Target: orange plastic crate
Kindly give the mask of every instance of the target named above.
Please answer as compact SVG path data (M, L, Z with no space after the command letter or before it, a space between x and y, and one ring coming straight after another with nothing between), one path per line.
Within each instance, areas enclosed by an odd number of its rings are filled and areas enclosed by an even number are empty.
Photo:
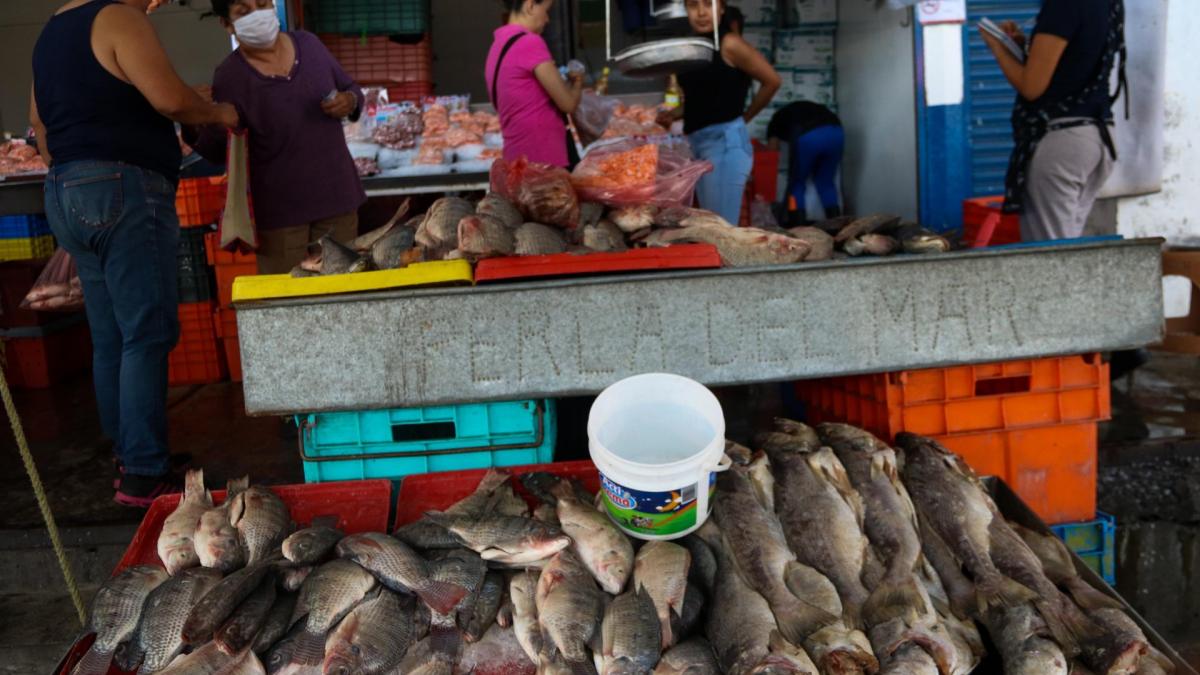
M214 301L179 304L180 335L178 344L169 356L169 384L173 386L193 384L204 384L222 381L225 377L224 364L219 352L213 323Z
M420 81L416 82L409 82L401 84L387 86L388 100L393 103L405 101L418 102L424 98L433 95L433 85L431 81ZM371 83L359 83L366 85Z
M1096 354L1089 354L869 375L806 381L797 384L797 397L808 405L810 415L858 425L890 440L902 431L932 436L1106 420L1111 414L1108 365Z
M205 235L205 245L207 261L210 266L216 266L243 263L256 263L256 255L253 253L231 252L220 248L219 241L219 234L216 232L212 232Z
M385 85L396 83L431 82L433 57L431 41L427 34L418 42L401 42L386 36L345 36L333 34L320 34L320 39L347 73L358 82Z
M184 227L190 227L210 225L218 222L226 201L226 177L187 178L180 180L177 191L176 204L180 225Z
M1003 197L992 196L969 199L963 201L963 241L970 247L997 246L1021 242L1019 215L1002 213ZM981 236L990 218L993 229L990 236Z
M235 309L218 308L214 314L214 328L223 351L230 380L237 382L243 381L241 366L240 348Z
M217 297L221 307L226 308L232 306L232 288L235 278L242 276L252 276L258 273L257 262L222 264L214 268L217 284Z

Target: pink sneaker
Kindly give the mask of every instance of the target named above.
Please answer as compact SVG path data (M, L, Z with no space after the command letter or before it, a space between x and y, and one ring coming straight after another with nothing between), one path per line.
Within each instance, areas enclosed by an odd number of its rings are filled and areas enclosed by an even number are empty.
M131 474L123 474L119 480L120 484L116 491L114 498L115 502L124 506L147 509L158 496L182 492L182 485L177 475L169 473L163 476L155 477L148 477Z

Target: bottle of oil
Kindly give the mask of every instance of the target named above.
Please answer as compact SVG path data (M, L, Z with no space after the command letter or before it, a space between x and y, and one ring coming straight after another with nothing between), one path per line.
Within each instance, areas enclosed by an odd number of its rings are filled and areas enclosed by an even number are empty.
M602 96L607 94L608 85L610 73L610 68L606 66L602 70L601 74L595 85L595 93Z
M682 102L682 90L678 81L677 75L673 73L669 78L668 86L665 92L663 107L666 109L674 109L679 107Z

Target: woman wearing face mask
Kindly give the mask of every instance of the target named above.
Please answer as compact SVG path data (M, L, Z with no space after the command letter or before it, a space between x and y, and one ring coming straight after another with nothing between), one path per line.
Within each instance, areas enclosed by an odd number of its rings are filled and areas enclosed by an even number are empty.
M678 79L684 94L684 105L660 114L659 123L666 126L681 118L695 156L713 163L713 171L701 178L697 186L697 196L701 207L716 212L732 225L739 221L743 193L753 165L753 153L746 124L770 103L781 84L778 74L763 56L739 35L731 31L725 19L725 0L718 0L718 16L713 17L711 0L686 0L689 23L698 36L712 38L714 20L720 23L720 50L714 53L713 61L704 67L679 74ZM761 85L748 108L745 104L752 80Z
M304 31L282 32L273 0L212 0L213 11L227 31L235 36L240 46L215 71L211 93L214 100L232 103L240 113L243 127L248 131L248 156L250 188L259 241L258 266L260 274L287 273L306 256L307 245L327 233L343 243L358 235L357 209L367 199L343 136L342 118L357 119L363 103L362 92L315 36ZM186 130L184 139L206 158L223 164L227 139L221 130Z
M523 156L532 161L567 168L570 164L566 116L574 112L581 99L583 79L581 74L572 76L569 83L564 82L541 34L549 21L549 13L556 0L503 0L507 13L507 23L496 30L486 63L485 77L490 94L499 116L504 142L503 158L511 161Z

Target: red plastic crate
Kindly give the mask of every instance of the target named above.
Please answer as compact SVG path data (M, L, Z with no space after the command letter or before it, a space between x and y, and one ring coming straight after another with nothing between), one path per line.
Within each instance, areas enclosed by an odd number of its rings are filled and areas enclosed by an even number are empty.
M59 312L41 312L20 308L20 305L48 262L47 257L38 259L14 260L0 262L0 327L5 328L42 326L50 324L63 318L66 314Z
M398 496L394 525L396 529L417 520L430 510L442 510L472 493L488 469L469 470L411 475L402 479ZM593 492L599 491L599 474L594 464L589 460L507 467L502 470L515 476L532 471L544 471L566 478L574 478L580 480L586 489ZM526 500L531 507L536 505L536 500L519 481L514 479L512 483L515 492Z
M215 308L214 301L179 304L180 335L178 344L169 356L169 382L171 386L212 383L222 381L225 377L224 364L219 352L212 318Z
M982 197L964 200L963 205L963 240L967 246L974 248L1021 243L1019 214L1006 214L1002 212L1004 197Z
M243 380L241 366L240 348L235 309L218 308L214 314L214 327L223 351L230 381L240 382Z
M405 101L417 102L426 97L433 95L433 86L432 81L418 81L399 84L387 85L388 100L393 103ZM359 83L367 86L370 83Z
M256 263L257 256L253 253L243 253L239 251L232 252L222 249L219 244L219 235L216 231L205 235L205 246L207 261L210 266L217 266L235 264Z
M218 222L226 200L226 177L185 178L180 180L177 191L176 205L180 226L189 227L210 225Z
M721 264L719 253L715 247L709 244L680 244L659 248L633 249L621 252L593 253L583 255L568 253L543 256L521 256L483 259L476 265L475 276L476 283L506 280L599 274L650 270L719 268Z
M775 202L777 198L780 152L770 150L757 140L752 142L754 147L752 172L750 185L754 195L760 196L768 202Z
M89 370L92 362L92 348L88 324L81 315L69 316L57 315L56 323L43 327L31 327L12 329L4 340L4 373L11 388L18 389L46 389Z
M416 43L403 43L386 36L346 36L322 33L319 37L346 72L359 83L369 83L382 86L418 82L431 82L433 58L431 42L428 34Z

